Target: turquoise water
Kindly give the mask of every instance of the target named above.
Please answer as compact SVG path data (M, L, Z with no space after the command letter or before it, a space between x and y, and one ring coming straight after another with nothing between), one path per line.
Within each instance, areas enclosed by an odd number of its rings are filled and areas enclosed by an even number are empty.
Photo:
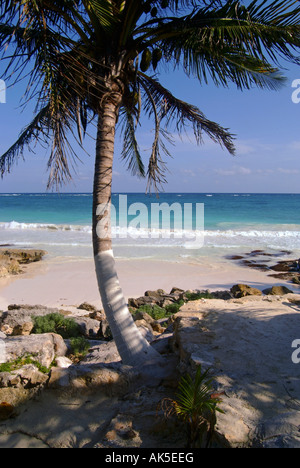
M195 261L204 255L221 255L259 248L275 250L286 249L296 252L300 251L300 194L189 194L160 194L158 200L155 195L135 194L113 194L112 200L115 207L114 245L116 256L126 258L139 257L175 259L189 257ZM91 256L91 224L92 194L31 194L0 194L0 244L10 244L18 246L33 246L37 248L44 248L53 256L86 257ZM164 205L175 210L170 212L170 228L173 233L182 227L181 234L202 229L196 206L204 206L204 246L200 249L190 250L185 235L158 236L154 238L146 234L152 228L165 228L162 217L154 220L152 208L155 204L160 207ZM190 213L189 220L184 213ZM187 206L191 210L185 212Z

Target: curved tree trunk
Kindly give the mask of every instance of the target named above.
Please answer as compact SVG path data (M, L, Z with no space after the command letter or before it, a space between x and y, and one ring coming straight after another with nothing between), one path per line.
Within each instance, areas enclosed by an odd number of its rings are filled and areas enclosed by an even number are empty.
M115 129L119 106L115 100L106 99L103 103L98 122L93 200L93 239L94 257L98 284L104 310L120 355L124 365L138 365L158 355L141 334L135 324L127 306L118 278L112 249L111 228L111 192L113 159L114 153Z

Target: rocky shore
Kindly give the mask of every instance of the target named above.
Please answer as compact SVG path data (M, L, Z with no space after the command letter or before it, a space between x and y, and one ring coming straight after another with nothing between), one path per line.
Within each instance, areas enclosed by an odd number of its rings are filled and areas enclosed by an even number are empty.
M0 278L18 275L24 272L24 267L25 269L27 264L39 262L48 253L42 250L28 249L15 249L8 246L0 246Z
M204 368L211 368L215 377L215 389L224 395L221 407L225 411L218 418L215 447L300 447L299 429L300 423L299 403L300 380L297 365L292 362L292 342L300 337L296 335L300 322L300 295L294 293L285 286L269 288L263 291L238 283L227 291L214 291L185 290L175 287L168 292L162 290L146 291L144 296L128 299L129 307L140 330L162 356L162 362L135 369L122 365L103 312L87 302L72 308L55 309L39 306L13 304L0 314L0 447L12 446L73 448L78 447L112 448L125 447L170 448L185 446L185 430L176 419L166 419L159 405L164 398L175 396L181 374L194 372L199 363ZM66 332L71 323L75 338L66 337ZM50 318L56 329L48 329ZM74 343L82 345L75 353ZM46 328L40 333L41 323Z
M254 250L241 255L228 256L227 259L237 262L246 267L251 268L268 273L268 276L278 279L288 281L294 284L300 284L300 259L282 260L275 262L276 257L290 256L291 252L286 250L275 253L271 253L263 250Z

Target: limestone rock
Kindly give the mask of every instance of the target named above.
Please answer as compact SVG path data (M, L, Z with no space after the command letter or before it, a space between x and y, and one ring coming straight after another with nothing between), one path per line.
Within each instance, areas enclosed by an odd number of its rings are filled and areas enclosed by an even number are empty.
M70 359L64 356L60 356L56 358L55 362L57 367L59 368L66 369L70 367L73 363Z
M53 333L46 333L46 334L23 336L16 336L10 337L5 340L6 350L6 361L9 362L27 354L31 356L42 365L49 368L51 364L56 356L64 356L67 352L67 348L61 336Z
M17 275L22 273L21 265L27 264L40 261L46 253L46 252L42 250L24 249L14 249L0 248L0 277L6 277L12 275Z
M94 312L97 311L97 308L94 306L86 302L82 303L78 308L78 309L83 310L90 312Z
M2 402L1 404L0 402L0 421L2 421L7 419L10 417L11 417L14 412L14 407L10 404L6 402Z
M50 309L43 306L13 305L8 306L8 311L0 313L0 330L7 335L17 336L18 335L29 335L33 328L33 323L32 316L42 316L47 315L54 312L58 313L58 309Z
M45 374L39 371L33 364L28 364L23 366L19 369L9 372L0 372L0 388L20 388L22 387L27 389L41 386L46 384L49 378L48 374Z
M203 364L204 356L199 351L201 344L212 343L215 337L215 333L206 329L202 323L201 318L195 317L176 317L174 324L174 333L173 337L170 341L173 350L179 355L182 365L188 366L194 362L196 365ZM204 361L208 366L212 364L211 362Z
M244 284L237 284L232 287L230 291L232 291L231 292L235 298L239 298L253 295L260 296L262 295L262 291Z
M92 339L100 336L100 322L97 320L92 319L88 317L73 317L73 320L79 325L81 334L87 338L91 338Z
M265 289L263 292L264 294L269 295L275 295L282 296L284 295L294 293L290 289L285 286L273 286L273 287Z
M4 261L8 261L15 260L20 264L26 264L40 261L45 256L47 252L42 250L34 249L12 249L0 248L0 262Z

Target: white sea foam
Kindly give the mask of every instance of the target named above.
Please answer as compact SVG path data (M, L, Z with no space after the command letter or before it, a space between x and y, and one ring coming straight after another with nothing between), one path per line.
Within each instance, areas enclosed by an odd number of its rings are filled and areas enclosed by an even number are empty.
M77 225L37 223L23 223L12 221L0 224L0 244L12 244L18 246L33 246L46 249L51 255L73 255L90 256L92 247L92 225ZM255 248L284 249L295 251L300 251L300 225L287 226L271 225L268 229L266 225L261 225L259 229L248 228L244 229L230 229L208 230L204 231L204 246L195 255L213 255L231 250L236 253ZM122 252L122 257L150 257L179 256L193 247L191 243L196 232L188 230L176 230L172 232L160 230L138 229L131 227L121 227L117 226L112 228L113 245Z
M279 238L284 237L289 238L300 239L300 225L292 226L288 229L278 230L279 226L274 226L270 229L249 229L241 230L237 229L217 230L205 230L205 237L240 238L238 237L253 238ZM153 229L118 226L112 226L112 234L120 237L125 236L136 238L150 238L162 237L170 235L170 237L179 238L182 236L192 237L196 231L191 230L177 229L167 230L169 229ZM0 223L0 230L8 230L17 231L21 230L38 231L49 231L80 232L90 234L92 233L92 225L86 225L53 224L41 223L23 223L12 221L10 222Z

